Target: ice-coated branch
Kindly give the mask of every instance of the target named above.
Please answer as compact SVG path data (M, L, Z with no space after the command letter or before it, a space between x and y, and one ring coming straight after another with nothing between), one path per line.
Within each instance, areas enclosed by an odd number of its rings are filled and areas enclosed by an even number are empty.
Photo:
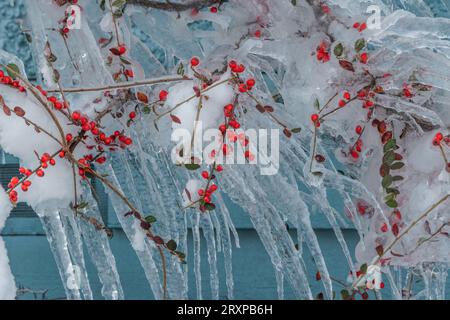
M144 7L167 11L174 11L179 12L194 9L199 9L217 4L223 2L220 0L197 0L189 1L185 3L177 3L169 1L164 1L142 0L128 0L127 3L131 5L136 5Z
M118 89L126 89L139 87L149 85L153 85L163 83L192 80L191 78L183 76L184 77L177 76L172 77L165 77L150 79L142 80L131 82L127 82L119 83L108 85L95 87L75 88L61 88L66 93L78 93L89 92L106 91ZM50 93L55 93L60 92L60 89L51 89L46 91Z

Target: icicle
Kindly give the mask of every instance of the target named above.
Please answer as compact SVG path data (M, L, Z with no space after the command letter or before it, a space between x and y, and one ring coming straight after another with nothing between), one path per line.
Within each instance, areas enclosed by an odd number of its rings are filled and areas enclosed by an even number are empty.
M99 279L102 284L102 288L101 292L104 298L113 300L124 299L124 296L114 257L111 250L108 237L103 230L96 230L94 226L82 219L78 219L78 223L80 227L84 241L92 261L96 268ZM83 209L79 209L79 211L89 218L95 218L99 223L103 223L101 215L96 201L89 190L84 190L84 197L88 203L88 206Z
M220 240L218 240L222 242L222 250L224 258L224 263L226 276L227 294L228 299L230 300L234 299L234 285L232 263L232 246L230 232L231 227L228 224L229 211L225 205L221 196L217 195L216 215L221 227ZM236 241L238 242L238 238Z
M201 248L200 239L200 232L199 228L200 220L200 212L196 212L191 215L191 225L193 237L194 253L194 270L196 286L197 294L197 299L200 300L202 299L202 284L201 267L201 263L200 246Z
M106 191L110 199L119 221L122 227L138 257L151 288L155 299L162 299L162 287L159 276L159 270L155 262L152 254L154 245L151 244L146 240L141 228L134 223L135 220L131 217L125 217L124 214L130 211L129 209L124 203L113 191L106 187ZM119 190L121 190L120 185L113 169L110 164L105 164L102 168L102 172L108 174L108 178L114 183Z
M66 294L67 299L82 299L82 294L79 284L79 267L73 264L69 249L69 243L60 215L57 203L47 203L44 205L40 205L34 208L40 219L47 236L51 250L54 256Z
M398 300L402 300L402 294L397 285L393 276L391 272L391 268L389 267L388 266L385 270L385 273L389 282L393 295L394 298Z
M75 221L74 211L68 208L66 209L59 209L59 215L63 225L65 234L67 240L67 244L68 248L75 271L76 281L77 281L84 299L93 299L92 292L90 286L86 268L85 263L83 248L83 244L79 227L77 221Z
M213 300L219 300L219 279L217 267L216 244L214 233L214 228L212 224L211 217L208 215L203 215L201 221L201 225L204 237L206 242L208 259L209 266L210 272L210 277L211 295Z
M283 273L279 270L276 269L275 271L277 286L278 299L280 300L284 300L284 278Z

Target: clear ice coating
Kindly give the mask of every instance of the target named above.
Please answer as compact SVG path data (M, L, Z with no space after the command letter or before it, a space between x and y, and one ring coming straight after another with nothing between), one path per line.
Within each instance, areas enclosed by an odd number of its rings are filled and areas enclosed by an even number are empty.
M400 0L370 1L332 0L327 3L335 18L331 19L322 13L321 1L309 0L286 1L268 0L226 1L217 15L204 9L196 14L144 8L135 1L128 0L127 8L117 27L121 40L129 50L136 81L174 74L180 64L197 55L205 67L220 70L229 59L241 60L258 83L253 92L258 99L274 106L279 117L286 120L289 127L301 127L301 133L290 139L281 138L279 171L276 175L262 176L257 166L225 166L224 174L218 177L220 190L247 213L273 265L279 299L283 299L287 284L298 299L313 299L317 293L311 290L309 272L320 272L326 300L334 297L333 266L328 265L311 222L313 214L323 214L334 232L351 271L350 282L362 264L371 264L377 260L376 244L392 245L393 255L389 265L382 268L384 280L390 285L393 299L444 299L448 265L450 238L444 236L426 243L427 229L435 230L450 220L449 204L436 207L427 217L426 227L409 228L428 209L450 192L449 176L443 168L439 152L430 142L437 130L449 128L450 66L450 8L445 1ZM231 219L227 202L218 194L215 210L205 214L182 207L182 195L187 182L197 175L173 164L171 160L170 124L162 118L158 131L145 115L128 127L124 120L110 119L108 124L133 138L133 147L112 155L106 164L98 167L130 200L139 211L157 217L154 231L164 239L175 239L180 250L194 256L195 297L188 297L187 267L165 252L167 271L167 299L205 298L219 299L219 288L225 284L229 300L234 298L233 274L240 271L232 268L232 246L239 247L238 235ZM361 161L357 163L342 155L354 136L354 124L365 121L366 112L345 109L323 124L315 147L314 132L310 119L316 97L322 106L336 92L353 91L362 85L344 73L335 60L322 65L310 54L324 41L340 41L348 48L361 36L351 29L353 22L367 19L366 10L369 5L378 6L382 13L380 27L366 32L372 67L379 76L390 72L391 77L384 85L385 90L402 90L404 83L413 76L415 81L433 88L410 101L389 95L379 97L380 112L396 125L395 136L400 142L406 168L401 171L403 230L409 230L400 241L380 233L380 226L391 223L390 210L384 203L378 172L382 153L377 133L368 132ZM114 27L107 0L103 11L96 1L81 0L82 14L81 28L65 39L55 29L65 10L50 0L28 0L26 4L34 58L38 66L38 82L53 89L56 85L42 53L48 40L58 58L56 65L65 88L110 85L114 83L112 67L106 60L109 50L99 45L98 39L111 36ZM45 229L68 299L93 299L86 271L83 242L97 269L105 299L124 299L121 283L106 235L74 216L66 201L34 199L32 203ZM125 215L129 210L117 194L107 189L108 196L120 223L138 257L155 298L163 299L162 260L154 243L146 238L138 223ZM278 128L274 122L253 110L253 101L243 99L242 104L248 109L240 121L248 128ZM91 102L102 94L68 94L72 106L92 116L106 107ZM360 236L355 259L343 236L342 227L354 227ZM101 221L96 199L86 187L82 194L89 204L82 212ZM170 88L171 84L140 88L154 100L161 88ZM1 63L17 63L24 74L23 65L8 53L0 52ZM306 248L314 258L315 270L307 270L304 255ZM224 284L220 283L218 261L221 254L226 275ZM410 295L411 282L422 278L424 287ZM207 252L208 274L202 274L201 250ZM328 159L325 163L312 162L314 148ZM205 296L201 280L206 277L210 281L211 296ZM358 214L360 203L371 210L370 218ZM186 252L189 229L193 237L193 252ZM287 230L286 223L295 227L295 239ZM1 145L8 151L6 138L0 138ZM261 28L262 37L250 36ZM402 131L411 132L401 138Z

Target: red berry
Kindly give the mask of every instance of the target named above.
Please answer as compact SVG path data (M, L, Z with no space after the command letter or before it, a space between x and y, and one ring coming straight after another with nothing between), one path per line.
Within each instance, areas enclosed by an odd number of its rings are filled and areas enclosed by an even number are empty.
M353 24L353 28L354 28L356 29L360 27L360 24L357 22Z
M119 54L121 55L125 54L127 50L125 46L124 45L120 45L118 48Z
M353 150L351 150L351 156L355 159L359 158L359 155L357 151Z
M241 73L245 71L245 66L242 64L241 64L236 67L236 71L237 73Z
M69 142L73 139L73 138L72 134L68 133L67 135L66 133L66 141Z
M435 135L435 139L439 141L441 141L443 138L443 136L441 132L439 132Z
M223 166L222 165L218 165L217 164L216 169L218 172L222 172L223 170Z
M362 23L359 27L358 31L360 32L364 31L367 27L366 23Z
M261 31L260 30L256 30L254 33L254 36L258 38L262 37L261 36Z
M167 99L168 93L166 90L161 90L159 93L159 98L161 101L165 101Z
M351 98L351 96L349 92L344 92L343 97L345 98L343 99L350 100Z
M217 189L218 188L217 185L213 184L212 186L211 184L209 191L211 192L215 192Z
M366 64L368 59L368 54L366 53L362 53L360 56L360 61L361 63Z
M340 100L338 104L340 108L341 107L343 107L347 104L346 103L344 100Z
M385 287L384 282L381 282L380 284L380 288L383 289Z
M319 119L319 115L317 114L312 114L311 117L312 122L314 123Z
M201 174L204 179L208 179L209 175L210 174L206 171L202 171L202 173Z
M211 13L217 13L218 11L217 7L211 7L210 10Z
M74 121L78 121L79 120L81 116L79 112L76 111L72 113L72 118Z
M253 78L251 78L247 80L246 83L249 88L254 86L256 82Z
M194 58L191 58L190 62L192 67L197 67L195 66L199 65L200 61L197 57L192 57Z
M65 156L65 152L64 151L60 151L59 153L59 157L62 158L66 157Z
M248 89L246 84L242 83L240 84L239 85L239 92L243 93L247 92Z
M40 169L39 168L36 172L37 176L42 177L45 175L44 171Z
M198 195L201 196L203 196L204 192L204 190L203 189L199 189L198 191Z
M126 69L125 72L124 72L127 77L132 78L134 77L134 73L133 70L130 69Z
M130 112L129 115L130 120L131 119L135 119L136 117L136 113L134 112Z
M381 228L381 231L384 233L386 233L388 229L387 226L387 225L388 224L384 223Z
M358 126L356 126L355 131L359 136L361 134L363 130L361 126L359 124Z

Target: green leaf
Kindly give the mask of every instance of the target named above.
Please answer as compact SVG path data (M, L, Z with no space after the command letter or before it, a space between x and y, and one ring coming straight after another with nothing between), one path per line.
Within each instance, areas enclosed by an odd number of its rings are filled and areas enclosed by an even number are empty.
M156 222L157 221L156 217L155 217L151 215L145 217L145 221L151 224Z
M318 110L320 110L320 103L318 99L316 98L314 102L314 107Z
M196 170L200 168L200 165L199 164L191 163L187 163L189 164L185 164L185 168L189 170Z
M343 300L348 300L350 297L348 290L344 289L340 291L341 295L341 296Z
M180 63L177 69L177 74L183 76L184 76L185 72L184 65L181 63Z
M290 130L292 133L299 133L301 130L301 128L294 128Z
M362 274L366 274L367 273L367 269L368 267L366 263L362 265L361 264L360 271Z
M180 251L174 251L174 252L178 257L179 258L182 260L184 260L186 257L185 253L184 253Z
M400 191L396 188L386 188L386 192L389 193L396 195L400 194Z
M121 7L126 4L126 0L115 0L112 4L113 7Z
M391 208L395 208L398 207L398 204L395 199L390 199L384 203L386 204L386 205Z
M395 200L395 194L391 193L390 193L384 197L384 200L387 201L391 200Z
M127 65L131 65L131 62L130 62L126 59L122 57L120 57L121 62Z
M343 43L338 43L335 47L333 51L335 56L338 57L339 57L343 54L344 48L342 44Z
M142 112L145 114L150 114L151 112L151 111L150 107L146 106L142 109Z
M100 3L100 7L103 12L106 8L106 0L101 0Z
M396 162L392 164L390 168L393 170L397 170L402 168L405 164L402 162Z
M396 146L396 141L395 139L391 139L387 141L383 148L383 152L385 153L390 150L395 148Z
M16 79L17 75L21 75L19 67L15 64L9 64L8 63L7 68L8 66L7 71L8 74L11 78Z
M404 179L402 176L395 176L391 178L393 179L391 180L396 181L400 181Z
M358 52L362 50L366 45L365 39L361 38L362 39L358 39L355 43L355 48L356 52Z
M395 153L391 150L384 154L382 162L385 164L387 164L389 167L395 160Z
M176 241L172 240L169 240L166 245L169 250L174 251L177 249L177 245Z
M217 207L212 203L205 203L204 205L206 210L211 211L215 209Z
M77 205L77 209L82 209L87 208L89 204L86 202L82 202Z
M390 175L386 175L382 180L382 184L383 188L387 188L388 187L392 184L393 180L392 176Z

